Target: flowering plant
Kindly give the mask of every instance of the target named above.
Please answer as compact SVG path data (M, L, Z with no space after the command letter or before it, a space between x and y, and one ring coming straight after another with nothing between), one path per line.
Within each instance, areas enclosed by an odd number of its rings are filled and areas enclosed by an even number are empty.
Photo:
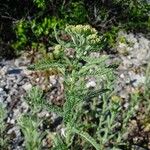
M69 37L69 41L68 39L67 43L59 40L59 44L60 42L66 48L74 48L76 52L76 57L79 58L82 56L86 55L88 52L92 51L96 51L101 49L102 47L101 40L101 36L99 36L97 31L89 25L68 25L67 27L66 25L65 31L64 29L66 35Z

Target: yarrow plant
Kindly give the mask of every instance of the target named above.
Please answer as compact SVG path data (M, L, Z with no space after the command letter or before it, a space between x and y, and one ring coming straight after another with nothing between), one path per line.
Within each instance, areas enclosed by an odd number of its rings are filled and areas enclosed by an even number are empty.
M66 26L65 30L68 35L70 35L73 42L77 47L82 46L86 43L87 45L91 47L92 45L94 49L94 46L96 46L100 44L100 41L101 37L99 36L97 31L89 25L78 25L74 26L72 25L68 25L70 26Z
M70 38L67 43L60 40L55 33L57 41L63 46L66 48L70 48L70 47L75 49L77 54L76 57L80 57L79 55L83 56L84 55L85 55L91 51L99 51L102 47L101 40L101 36L99 36L97 31L89 25L70 25L66 26L64 34L68 35Z
M30 69L47 70L47 69L58 70L59 76L63 77L64 83L64 102L62 107L57 106L50 103L45 100L44 103L42 99L37 101L35 96L33 102L37 103L45 109L56 113L63 118L63 134L55 133L57 134L50 134L53 141L53 149L58 150L65 150L70 149L72 150L80 148L84 150L96 148L94 149L98 150L111 149L115 150L119 149L119 146L123 144L123 136L126 132L126 128L129 120L135 111L135 105L137 105L137 100L136 96L129 106L129 110L123 110L122 107L121 100L117 97L110 98L113 93L113 85L114 77L113 70L106 62L109 58L105 56L101 56L98 58L92 57L89 53L100 50L98 46L101 42L100 41L101 37L99 37L97 31L90 26L86 25L80 25L74 26L70 25L65 28L65 34L69 37L67 41L61 39L55 30L56 38L59 44L55 45L53 53L59 57L57 59L49 60L50 59L40 61L36 64L30 66ZM87 87L87 81L94 79L94 83L93 80ZM35 92L35 94L29 94L30 95L35 95L39 98L40 96L36 95L41 92ZM31 92L37 91L36 90L32 90ZM32 103L32 99L30 99L31 104ZM125 115L123 111L126 111Z

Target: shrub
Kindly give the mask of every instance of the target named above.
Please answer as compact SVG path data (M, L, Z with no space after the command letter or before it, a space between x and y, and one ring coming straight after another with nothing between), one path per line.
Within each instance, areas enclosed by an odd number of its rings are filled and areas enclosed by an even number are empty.
M17 40L13 45L14 48L20 50L18 49L23 49L27 47L28 49L32 49L32 43L44 43L47 48L51 46L51 42L49 42L54 40L53 31L54 28L57 24L57 28L61 29L61 28L65 27L65 24L70 24L85 23L86 21L86 12L83 5L82 1L76 2L71 2L73 1L67 2L65 5L64 1L60 1L58 4L58 1L52 1L54 0L48 2L43 0L43 1L36 0L32 2L35 4L33 5L37 6L37 11L40 13L31 17L34 19L22 19L18 21L19 22L15 24L15 28L17 39ZM54 13L47 13L51 11Z
M51 0L47 1L43 0L41 1L37 0L33 0L23 1L21 3L17 0L12 3L10 2L5 2L2 4L2 8L0 8L0 13L2 17L1 33L2 41L10 45L11 43L13 48L19 50L32 49L32 42L41 43L45 45L47 50L50 45L51 47L52 42L56 42L53 35L53 28L56 23L58 28L64 28L66 24L86 24L87 22L97 29L102 33L107 33L111 36L112 27L121 27L127 30L134 30L147 33L149 30L149 3L145 0L137 0L133 2L132 0L123 1L119 0L114 0L107 2L108 1L94 0L95 1L87 0L78 1L70 0L66 1L60 0ZM9 11L9 16L7 15Z
M96 1L87 1L85 0L85 4L87 8L89 16L89 19L92 24L100 30L102 31L106 31L112 27L110 26L122 26L128 30L141 31L145 32L145 28L148 32L150 30L149 25L149 10L150 6L148 1L144 0L134 0L136 1L128 0L114 0L107 2L109 1L100 1L102 0Z

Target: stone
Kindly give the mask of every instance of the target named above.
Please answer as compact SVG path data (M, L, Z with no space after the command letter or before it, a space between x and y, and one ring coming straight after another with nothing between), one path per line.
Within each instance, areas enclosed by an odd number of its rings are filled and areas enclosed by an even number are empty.
M9 71L8 69L7 74L20 74L22 71L22 69L16 68L10 70Z
M87 88L91 88L92 86L92 88L96 86L96 82L94 81L89 81L86 85Z
M22 87L26 92L30 90L31 90L32 86L30 83L25 83Z
M0 88L0 95L3 91L3 88Z

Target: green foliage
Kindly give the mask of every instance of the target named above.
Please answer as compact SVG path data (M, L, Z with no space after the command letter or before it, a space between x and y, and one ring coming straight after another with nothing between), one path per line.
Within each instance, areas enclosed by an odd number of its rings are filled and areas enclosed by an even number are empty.
M36 19L34 19L31 21L25 20L21 20L16 24L15 29L17 37L17 41L13 44L11 45L17 50L29 47L28 48L32 49L35 47L32 47L34 43L38 43L35 45L37 45L36 50L40 49L39 44L39 43L43 44L42 43L46 46L50 44L48 41L51 40L53 33L52 33L55 26L61 27L65 25L64 24L62 20L60 18L59 20L55 17L45 17L41 19L40 22Z
M39 21L33 20L31 23L31 28L33 33L36 37L37 38L41 38L43 36L48 36L48 34L50 34L53 30L56 25L60 27L61 26L63 26L63 22L62 20L58 20L58 19L54 17L50 18L51 17L46 17L42 19L40 23L37 22Z
M41 122L40 121L36 119L31 116L26 116L25 115L21 116L18 120L18 125L20 126L21 130L23 133L25 140L25 149L28 150L41 150L42 144L41 142L43 137L44 137L44 134L40 133L38 130L38 126L39 126Z
M120 5L125 8L127 8L127 10L123 12L127 12L129 16L128 17L128 23L125 24L126 27L129 28L133 29L136 28L140 29L141 28L145 29L150 30L149 25L149 14L150 6L149 2L148 2L144 0L137 0L133 1L131 0L125 1L115 0L115 2L119 5Z
M27 49L32 49L32 43L43 43L48 47L54 39L53 29L57 24L57 28L61 29L61 28L65 27L65 24L72 24L85 23L86 21L86 12L83 3L83 1L65 3L64 1L60 1L59 3L52 0L48 1L43 0L41 1L37 0L33 0L34 5L38 7L38 12L33 19L26 19L24 18L18 21L18 23L14 24L14 27L16 32L17 40L12 45L14 48L19 50L22 49L29 48ZM47 11L51 11L48 9L52 9L53 12L57 13L55 14L47 14ZM53 9L58 8L56 9L58 10L53 10ZM46 13L47 15L44 14Z
M120 29L120 27L112 27L112 28L103 34L103 43L105 43L107 47L108 47L111 48L109 47L113 48L115 46L117 37L118 37L118 33Z
M106 57L97 59L95 57L95 60L87 55L93 50L98 50L94 47L100 42L100 40L95 29L94 29L89 26L85 26L79 25L77 26L67 26L65 29L66 33L70 36L71 36L71 40L67 43L63 42L65 41L60 41L57 36L57 40L61 43L59 44L63 43L62 47L66 48L70 48L68 46L69 44L71 48L75 48L76 55L75 53L75 59L69 59L65 54L65 50L60 60L56 62L52 61L45 61L47 62L41 61L39 65L39 63L31 67L33 68L42 69L49 69L47 68L53 69L53 65L56 70L64 70L63 72L61 71L64 78L65 90L65 102L62 109L62 114L66 130L64 131L66 131L65 136L66 134L65 142L67 146L71 145L73 137L74 137L74 132L79 130L78 129L73 132L73 128L77 126L77 129L78 127L77 123L79 123L78 117L79 118L81 112L79 112L75 111L78 110L82 108L82 104L86 99L87 94L90 92L94 94L94 91L87 88L86 87L86 78L94 77L97 78L106 79L107 76L108 78L108 74L111 74L112 70L106 66L105 61L106 61ZM92 137L88 136L87 137L88 133L82 134L85 138L85 134L88 140L92 139ZM95 92L95 96L100 94L99 93L104 90L102 89L96 89L100 92ZM90 142L96 146L94 139ZM81 62L81 60L85 62L85 66ZM67 68L73 68L68 72ZM86 36L92 38L88 38L86 42ZM95 36L90 36L93 35Z
M149 93L150 89L150 62L147 66L146 73L145 86L145 95L148 95L145 97L149 98L148 97L150 98L150 91Z
M20 20L16 25L16 31L17 39L18 39L17 43L12 44L12 48L13 47L16 49L20 49L24 47L28 41L27 36L28 22L27 22L24 20Z
M92 0L94 1L86 0L67 0L69 1L61 0L33 0L23 1L15 0L14 2L8 1L4 1L0 10L0 14L2 18L0 31L2 40L5 44L16 50L32 50L32 43L41 43L45 45L47 51L49 46L51 46L52 42L55 42L53 32L53 27L57 24L58 29L65 28L65 24L74 24L72 25L81 24L86 24L87 22L98 29L102 33L106 33L109 40L111 46L112 41L113 43L114 38L110 31L112 27L121 27L127 30L134 30L147 33L150 28L150 24L149 11L150 7L149 3L145 0L122 0L113 0L108 3L107 1L102 1ZM12 51L7 50L10 55ZM104 43L103 47L108 43Z
M39 8L40 8L44 9L46 6L45 0L33 0L34 4Z
M150 62L147 66L146 73L145 83L144 96L146 100L146 105L148 117L149 117L150 107L149 103L150 97Z
M73 128L72 131L73 132L80 135L81 136L85 139L90 143L91 143L96 150L100 150L100 148L101 146L96 142L94 138L93 138L86 132L80 131L76 129Z
M43 101L43 92L39 89L35 87L33 88L32 89L28 94L26 97L27 98L25 98L29 105L32 109L31 109L33 114L37 113L38 112L42 109L43 103L42 99Z
M54 148L53 146L52 150L67 150L67 147L62 139L59 134L51 134L50 136L53 141Z
M66 10L66 7L62 7L61 10L61 12L60 12L66 23L71 24L80 24L88 22L86 21L87 19L87 14L84 4L85 3L81 0L82 1L73 2L75 1L70 2L69 9Z
M60 108L56 106L52 106L48 103L46 101L43 97L43 92L40 88L36 87L33 87L28 93L26 97L25 98L31 109L32 114L34 115L43 109L47 109L48 110L56 113L60 115L62 114L62 112L61 108Z
M4 119L6 118L7 114L6 110L2 104L0 102L0 148L5 150L6 149L8 148L8 138L6 134L6 125Z
M62 40L59 39L58 34L56 34L56 38L60 45L55 45L55 50L60 50L60 55L59 60L43 60L39 62L31 67L33 69L57 69L60 74L57 75L63 76L64 80L65 92L64 90L65 98L65 102L61 108L52 106L50 108L50 104L45 104L43 108L53 112L55 112L63 117L64 131L63 135L52 135L54 142L53 149L60 149L61 146L63 150L64 149L69 149L71 147L75 148L82 143L75 139L81 138L84 144L82 145L83 149L87 149L91 148L91 146L98 150L109 149L111 148L115 150L120 148L118 147L124 144L124 135L127 134L127 127L130 119L135 113L139 102L137 94L131 96L131 98L128 109L122 109L122 100L118 97L112 97L113 93L113 83L114 79L113 70L106 64L107 58L106 56L102 56L98 59L88 55L93 51L99 51L95 47L94 42L90 42L84 37L90 37L90 35L94 35L94 40L96 41L96 45L98 45L100 41L96 30L87 25L83 26L79 25L77 26L67 26L65 29L65 33L70 37L68 41ZM87 86L87 80L94 77L96 85L93 87ZM71 58L69 55L66 55L66 49L74 50L74 54ZM99 39L95 40L95 35ZM92 133L88 132L92 129Z
M86 3L88 14L89 19L91 23L92 24L96 27L103 32L107 31L113 26L117 27L118 26L122 26L124 29L137 31L138 32L140 31L145 32L145 30L148 31L150 30L149 25L149 15L150 5L148 1L144 0L134 0L136 1L130 0L115 0L109 1L109 3L106 1L93 1L93 4L92 2L87 0Z

